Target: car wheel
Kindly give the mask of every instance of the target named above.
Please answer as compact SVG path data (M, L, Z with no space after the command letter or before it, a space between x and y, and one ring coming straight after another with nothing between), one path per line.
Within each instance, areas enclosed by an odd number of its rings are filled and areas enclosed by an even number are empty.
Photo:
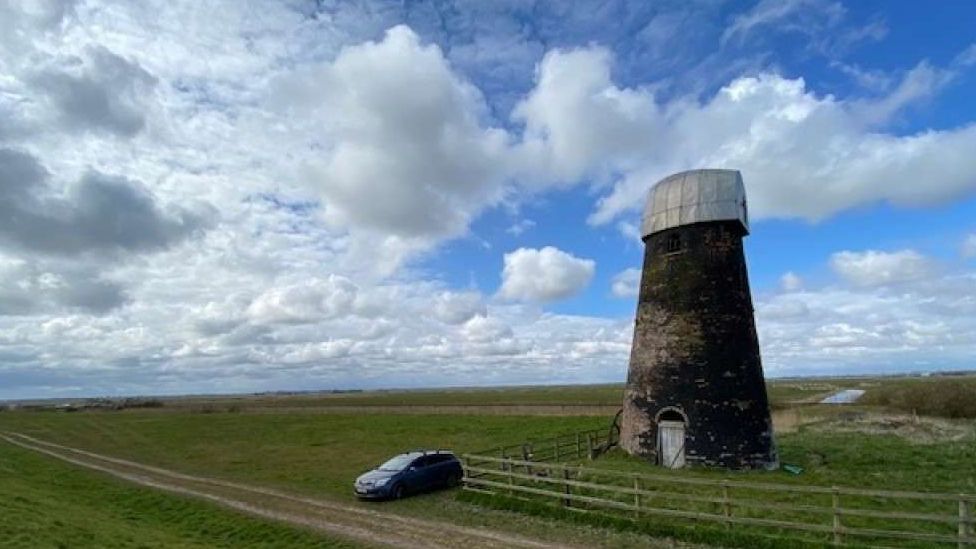
M398 484L393 487L391 491L392 499L398 500L404 498L404 490L402 485Z

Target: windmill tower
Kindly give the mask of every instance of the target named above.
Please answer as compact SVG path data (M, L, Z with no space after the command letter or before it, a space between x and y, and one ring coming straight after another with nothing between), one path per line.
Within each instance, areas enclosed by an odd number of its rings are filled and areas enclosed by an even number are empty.
M669 468L691 464L736 468L776 468L778 461L759 351L742 241L749 231L744 183L738 170L689 170L667 177L652 187L643 218L642 233L645 249L634 336L621 420L620 445L629 453L651 459Z

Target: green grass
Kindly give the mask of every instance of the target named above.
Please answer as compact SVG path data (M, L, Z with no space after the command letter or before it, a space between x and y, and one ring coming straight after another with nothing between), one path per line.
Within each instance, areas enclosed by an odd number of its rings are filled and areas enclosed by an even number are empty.
M236 404L241 407L287 407L304 408L324 406L334 407L349 406L543 406L548 405L591 406L620 406L623 396L623 384L606 384L601 385L508 387L457 389L399 390L340 393L277 395L256 395L217 397L188 397L184 399L172 399L165 402L167 406L201 407L209 405L219 410Z
M459 451L480 450L487 444L497 444L606 425L609 418L595 417L395 415L391 414L202 414L173 412L133 411L122 413L54 413L20 412L0 414L0 431L15 431L86 449L191 473L280 488L292 492L353 503L351 488L354 477L398 452L419 447L449 446ZM492 528L580 546L659 547L659 542L633 533L596 530L499 511L478 509L456 499L456 491L442 491L393 502L377 503L366 502L358 505L466 526Z
M683 479L731 480L749 483L830 486L887 490L976 494L976 439L971 434L963 439L922 444L894 435L831 432L818 425L808 425L795 432L777 437L782 462L801 466L804 472L797 476L784 471L730 471L696 468L673 471L650 467L642 460L616 450L594 461L571 459L564 463L585 468L589 472L573 474L577 480L630 488L633 478L613 475L620 472L650 474L665 480L645 481L644 488L659 493L653 500L655 506L678 510L722 514L721 505L688 500L680 496L722 498L722 487L682 483ZM771 510L737 506L735 515L794 521L830 526L830 512L809 513L789 509L787 504L831 508L830 494L809 494L736 487L730 492L733 498L766 503L778 502L784 504ZM718 541L735 546L760 547L766 542L750 541L753 537L772 533L768 529L741 527L735 529L742 537L727 537L723 526L712 523L666 519L652 522L656 533L699 541ZM844 507L894 512L929 513L955 517L957 502L894 499L846 495L842 499ZM881 529L906 529L943 535L955 535L955 524L858 517L844 517L845 526ZM631 504L634 496L599 490L577 488L574 493ZM554 498L521 494L530 500L525 512L539 513L538 504L555 502ZM517 484L554 491L562 490L559 485L544 481L519 479ZM886 545L904 547L928 547L926 543L912 542L899 543L878 539ZM618 516L610 521L630 520L629 513L604 509L598 512ZM791 539L807 538L815 544L828 538L793 533ZM789 542L770 538L768 547L790 547ZM501 496L495 503L504 508L519 507ZM643 522L621 528L651 532ZM487 479L506 483L504 476L492 475ZM578 513L561 513L567 518L580 517ZM680 494L669 498L665 493Z
M619 407L622 403L624 387L623 383L591 385L469 388L418 390L398 390L340 393L275 395L249 395L214 397L192 397L165 400L165 407L191 408L197 411L223 411L235 406L239 409L258 408L299 408L357 406L594 406ZM838 389L858 387L865 379L771 380L766 386L773 405L781 406L795 401L827 394Z
M936 416L950 418L976 418L976 376L956 376L889 380L880 386L868 390L862 400L864 404L880 406L904 412L930 416Z
M610 419L586 417L549 417L359 414L206 414L139 412L122 413L0 413L0 430L15 431L91 450L183 471L283 487L311 494L326 494L333 498L352 500L351 486L355 477L397 453L418 448L448 448L461 452L481 450L489 446L562 432L579 430L607 425Z
M79 469L33 452L0 442L0 546L32 548L59 547L86 548L186 547L311 547L352 548L353 544L328 538L319 534L246 516L199 501L140 488L99 474Z
M762 482L918 491L960 492L976 493L976 440L971 437L957 441L945 441L934 444L915 444L901 437L890 435L868 435L857 433L833 433L816 431L807 426L798 432L776 436L782 464L798 465L804 469L801 475L793 475L785 471L746 471L732 472L721 470L694 468L666 472L670 475ZM649 472L645 462L619 451L615 451L592 463L601 467L630 472ZM663 470L655 469L650 471L663 475Z
M319 413L295 404L295 398L311 407L341 401L350 405L590 405L608 406L620 401L621 385L603 386L400 392L282 398L256 397L270 407L283 406L289 410L266 409L263 413L222 413L230 406L250 407L249 399L224 399L212 409L220 413L196 413L194 406L166 404L162 409L72 413L0 412L0 431L15 431L74 446L186 472L282 488L289 491L351 502L351 482L358 474L398 452L423 447L443 447L463 453L609 425L609 417L414 414L337 412ZM734 473L696 469L666 473L617 452L590 465L621 470L753 481L976 493L976 443L973 439L917 445L897 436L833 432L806 426L796 432L777 436L782 462L799 465L806 470L798 477L782 472ZM552 526L477 507L480 503L458 499L453 492L442 492L383 505L384 510L465 524L509 529L550 539L590 541L604 535L570 525ZM919 383L918 379L885 380L855 379L851 380L783 380L770 383L771 399L780 403L813 398L840 388L866 387L869 395L877 389ZM804 407L805 413L830 417L868 407Z

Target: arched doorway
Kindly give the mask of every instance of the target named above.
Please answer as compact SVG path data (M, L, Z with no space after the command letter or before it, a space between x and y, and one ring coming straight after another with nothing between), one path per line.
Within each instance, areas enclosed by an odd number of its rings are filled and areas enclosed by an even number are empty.
M671 407L660 410L656 416L657 430L657 453L660 465L673 469L680 468L685 465L685 432L687 419L680 409Z

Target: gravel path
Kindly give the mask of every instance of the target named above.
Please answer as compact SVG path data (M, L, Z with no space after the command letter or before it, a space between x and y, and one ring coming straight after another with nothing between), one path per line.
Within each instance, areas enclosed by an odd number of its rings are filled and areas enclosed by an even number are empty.
M18 433L8 433L0 435L8 443L47 455L78 466L98 471L144 486L203 499L252 515L302 526L370 545L416 548L554 548L567 546L486 529L457 526L448 523L413 518L336 502L293 495L276 490L216 479L184 474L127 460L102 455L41 440Z

